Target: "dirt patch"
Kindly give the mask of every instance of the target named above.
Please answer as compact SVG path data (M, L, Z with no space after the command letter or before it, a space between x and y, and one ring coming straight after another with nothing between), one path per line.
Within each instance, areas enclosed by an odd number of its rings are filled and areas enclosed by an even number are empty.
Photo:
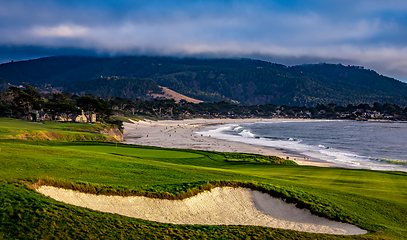
M41 131L39 132L35 132L34 136L34 140L50 140L53 139L49 137L45 132Z
M56 140L61 138L61 135L60 134L55 132L47 131L47 134L50 139Z
M162 88L163 94L152 94L150 95L154 98L158 98L173 99L178 103L181 100L186 100L187 102L191 102L196 104L202 102L204 102L203 101L191 98L165 87L163 87L159 86Z
M108 138L110 142L111 141L122 141L124 140L122 132L119 129L115 128L107 128L109 129L104 129L99 132L102 133L102 134L110 136L112 138Z

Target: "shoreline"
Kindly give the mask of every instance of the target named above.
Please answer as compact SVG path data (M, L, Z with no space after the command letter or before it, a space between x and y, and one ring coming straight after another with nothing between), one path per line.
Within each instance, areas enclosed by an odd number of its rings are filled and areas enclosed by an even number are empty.
M123 143L139 145L152 146L167 148L174 148L213 151L226 152L248 153L265 155L270 156L277 156L286 159L292 160L301 165L324 167L339 167L339 166L320 159L310 159L304 162L304 156L298 153L283 149L279 149L263 146L225 140L197 134L195 133L207 129L213 126L217 126L227 124L261 122L286 121L304 121L301 119L188 119L186 120L163 120L155 121L147 120L131 123L124 123L124 139Z

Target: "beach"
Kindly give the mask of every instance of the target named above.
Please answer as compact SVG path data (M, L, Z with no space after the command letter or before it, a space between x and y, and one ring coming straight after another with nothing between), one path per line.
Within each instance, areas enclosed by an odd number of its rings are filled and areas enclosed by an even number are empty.
M248 144L239 142L229 141L199 134L196 133L202 131L224 124L247 123L273 121L282 121L287 119L188 119L186 120L163 120L155 121L147 120L130 123L124 123L124 139L123 143L139 145L163 147L164 148L171 148L188 149L227 152L250 153L271 156L276 156L287 159L287 157L300 165L306 165L324 167L332 167L336 165L319 159L310 159L304 160L304 156L292 152L288 152L282 149L274 149L276 148Z

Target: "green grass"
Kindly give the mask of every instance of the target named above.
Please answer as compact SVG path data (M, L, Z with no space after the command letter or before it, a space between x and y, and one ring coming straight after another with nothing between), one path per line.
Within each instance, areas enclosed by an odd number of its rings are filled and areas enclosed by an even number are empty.
M139 121L140 119L133 117L128 117L115 115L111 117L113 118L113 119L128 123L134 123L129 120L130 119L134 121Z
M211 238L234 239L263 239L267 238L282 239L407 239L407 174L403 172L391 172L272 164L258 155L182 150L135 146L102 142L33 141L4 139L0 143L0 238L10 239L87 238L184 239L206 239ZM216 186L241 186L259 190L295 203L301 207L306 207L316 214L356 225L370 232L361 236L337 236L297 232L288 230L249 226L195 226L164 224L135 219L112 214L102 213L57 202L33 191L31 185L43 183L93 193L119 195L143 195L153 197L173 199L181 199ZM0 132L9 131L13 127L1 125ZM230 161L230 159L245 159L249 161Z
M113 141L113 138L97 133L99 131L105 128L109 128L111 126L104 124L73 123L51 122L42 122L40 123L23 121L14 119L0 118L0 139L17 139L40 140L49 140L72 141L85 141L83 140L91 141L95 140L100 141Z
M294 161L286 160L282 158L274 156L264 156L256 154L244 154L238 153L240 154L227 153L223 154L227 162L244 163L265 163L274 164L293 165L297 165Z

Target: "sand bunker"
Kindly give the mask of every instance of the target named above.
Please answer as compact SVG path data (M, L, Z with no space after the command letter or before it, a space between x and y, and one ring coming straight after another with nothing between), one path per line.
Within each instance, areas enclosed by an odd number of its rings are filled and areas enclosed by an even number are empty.
M352 225L336 222L310 214L309 210L296 208L294 204L288 204L281 200L274 198L267 194L245 188L233 188L229 187L215 188L210 191L206 191L188 199L180 200L167 200L142 197L131 197L109 196L88 194L75 191L46 186L41 186L37 191L58 201L103 212L119 214L126 216L165 223L198 225L250 225L288 229L305 232L350 235L363 234L368 232Z

